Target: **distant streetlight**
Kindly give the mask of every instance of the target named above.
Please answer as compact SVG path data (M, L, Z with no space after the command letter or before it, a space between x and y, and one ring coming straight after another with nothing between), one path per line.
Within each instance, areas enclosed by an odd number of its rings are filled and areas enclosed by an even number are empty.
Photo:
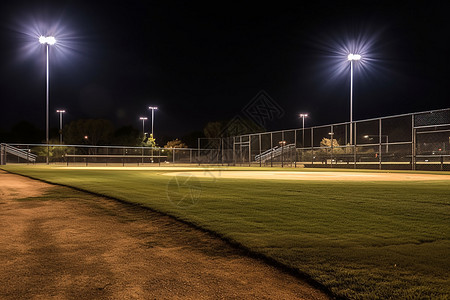
M154 128L154 111L158 109L158 107L153 107L151 106L148 108L152 110L152 130L151 132L153 140L154 138L154 134L153 136L154 132L153 130Z
M145 123L144 125L145 121L149 118L145 117L141 117L138 119L142 120L142 128L143 136L145 139Z
M361 59L361 55L357 54L353 54L351 52L348 56L348 61L350 61L350 68L351 66L350 75L350 145L353 145L353 61L357 61Z
M56 41L55 37L51 36L46 37L44 36L40 36L39 38L39 42L44 45L46 46L46 136L47 152L46 163L49 164L49 45L53 45L57 42Z
M64 110L56 110L57 113L59 113L59 126L60 124L59 128L60 140L60 144L64 143L63 142L63 130L62 132L63 124L63 120L62 122L63 116L62 116L66 111Z
M389 140L389 136L387 135L381 135L382 139L384 136L386 139L386 153L388 153L389 147L388 149ZM366 139L373 140L373 137L379 137L379 135L364 135L363 137Z
M305 118L308 117L308 114L302 114L304 113L298 115L302 118L302 148L306 147L304 145L304 132L305 122Z

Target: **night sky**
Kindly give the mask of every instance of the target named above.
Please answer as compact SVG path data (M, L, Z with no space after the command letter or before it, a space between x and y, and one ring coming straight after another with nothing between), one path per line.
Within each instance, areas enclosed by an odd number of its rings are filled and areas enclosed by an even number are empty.
M304 1L293 5L278 1L267 2L125 1L118 2L76 1L4 1L0 4L1 30L0 128L7 130L20 121L27 120L41 128L45 128L45 49L37 41L39 34L54 35L58 41L56 47L50 47L50 127L58 127L57 109L66 108L65 123L81 118L108 118L118 126L131 125L141 129L140 116L151 117L147 106L159 106L155 119L155 134L179 137L192 131L201 130L207 122L231 119L242 115L243 110L262 89L282 111L264 124L267 130L299 128L302 122L297 113L310 113L307 126L349 121L349 97L350 69L346 57L349 51L362 53L363 60L355 64L354 83L354 120L450 107L448 89L450 82L450 25L446 1Z

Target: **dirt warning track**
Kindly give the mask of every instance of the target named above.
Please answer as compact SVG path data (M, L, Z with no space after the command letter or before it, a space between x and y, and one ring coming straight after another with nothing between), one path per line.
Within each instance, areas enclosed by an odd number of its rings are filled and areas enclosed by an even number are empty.
M144 209L123 204L111 200L40 182L0 171L0 294L0 299L93 299L282 299L327 299L326 295L297 278L285 273L258 260L247 257L241 251L210 235L169 218Z
M408 173L358 172L345 172L341 171L335 172L328 172L324 171L316 172L286 171L239 171L217 170L209 170L205 171L195 171L173 172L164 173L163 175L170 176L190 176L219 179L222 178L245 179L290 180L299 180L338 181L424 181L445 180L450 182L450 175L421 174L419 173Z

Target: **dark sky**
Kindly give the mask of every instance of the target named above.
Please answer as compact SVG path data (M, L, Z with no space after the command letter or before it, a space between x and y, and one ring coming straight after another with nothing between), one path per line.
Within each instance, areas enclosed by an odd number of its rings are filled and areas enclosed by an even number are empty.
M45 49L36 41L39 34L54 34L58 41L57 47L50 48L50 127L58 126L57 108L66 108L65 123L80 118L109 118L118 126L132 125L140 129L139 116L150 116L149 105L159 106L155 119L155 133L177 137L194 130L201 130L208 121L224 120L243 115L243 110L262 89L282 111L264 126L269 130L295 128L302 126L297 113L306 112L310 114L307 125L318 125L349 121L349 64L346 60L345 46L363 53L363 60L355 65L354 86L354 120L359 119L450 107L448 87L450 83L450 25L446 1L300 1L296 4L279 1L264 2L129 1L80 1L4 1L0 4L1 28L0 128L7 130L20 120L27 120L44 129L45 123Z

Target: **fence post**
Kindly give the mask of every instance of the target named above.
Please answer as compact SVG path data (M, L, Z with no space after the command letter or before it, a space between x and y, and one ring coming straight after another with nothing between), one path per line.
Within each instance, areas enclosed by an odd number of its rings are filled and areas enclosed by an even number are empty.
M273 167L273 135L272 131L270 137L271 141L271 147L270 145L271 149L271 153L270 151L271 155L271 167Z
M262 149L261 132L259 135L259 153L260 167L262 166L262 159L261 155Z
M200 166L200 138L198 138L198 149L197 156L197 160Z
M315 128L311 127L311 161L313 166L314 162L314 145L313 130Z
M378 154L379 164L379 168L381 171L382 167L382 121L380 117L379 122L379 150Z
M5 156L4 152L5 146L2 144L0 144L0 165L4 165L6 164L5 161Z
M349 138L352 140L353 140L354 144L355 145L350 145L353 147L354 161L354 169L358 168L357 167L357 133L357 124L356 122L354 123L349 125L353 127L353 124L354 124L354 128L353 135L355 136Z
M412 135L412 142L411 159L411 165L412 170L415 170L416 168L415 164L416 148L416 131L414 121L414 114L412 114Z
M297 152L297 131L298 130L294 129L294 147L295 151L294 162L294 168L296 168ZM292 166L292 153L291 155L291 168Z
M251 165L251 135L248 136L249 140L248 144L249 142L248 146L249 144L248 148L249 148L248 152L249 158L248 157L249 161L249 168Z

